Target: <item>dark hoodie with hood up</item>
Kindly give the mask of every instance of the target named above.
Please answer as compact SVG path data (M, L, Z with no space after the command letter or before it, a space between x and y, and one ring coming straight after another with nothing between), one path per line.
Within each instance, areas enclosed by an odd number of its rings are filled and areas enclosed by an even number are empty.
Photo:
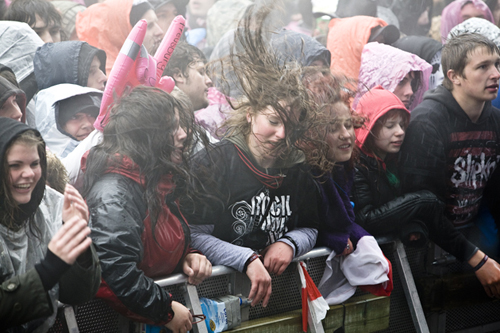
M75 84L86 87L90 71L91 63L96 55L101 62L100 69L106 74L106 53L102 50L92 46L85 42L79 41L65 41L57 43L47 43L38 48L33 59L36 80L39 90L45 89L55 85L64 83Z
M356 111L368 118L364 127L356 130L357 145L361 148L360 163L356 166L356 170L353 188L351 192L355 207L356 222L374 235L382 235L390 233L398 233L402 241L408 244L409 235L413 233L421 233L420 241L411 241L412 246L425 243L428 237L441 247L462 261L468 260L478 249L464 238L443 215L443 203L430 191L423 190L402 194L401 188L395 178L397 179L396 164L396 156L388 155L384 161L374 155L368 153L364 145L377 120L386 114L389 110L397 109L409 112L399 98L392 93L378 86L363 96L358 105Z

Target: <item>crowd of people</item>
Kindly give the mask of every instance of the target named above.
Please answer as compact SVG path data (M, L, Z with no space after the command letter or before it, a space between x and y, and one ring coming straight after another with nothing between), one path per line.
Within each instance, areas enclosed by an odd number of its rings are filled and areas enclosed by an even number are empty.
M163 326L176 333L192 329L193 316L189 309L153 281L173 273L183 273L194 286L211 276L212 265L224 265L246 274L252 285L248 296L252 306L267 306L272 295L272 278L283 273L296 258L321 245L331 250L319 289L329 304L341 304L359 288L379 296L392 294L392 267L374 237L393 234L407 246L422 247L432 242L470 266L488 296L500 299L499 237L496 223L500 220L500 116L498 91L500 76L500 1L464 0L377 0L285 0L281 3L249 0L1 0L0 7L0 327L8 332L46 332L54 323L59 302L74 305L99 297L121 314L134 321ZM126 49L131 59L156 55L176 15L186 16L185 28L162 73L175 83L173 90L133 79L123 92L107 82L116 73L119 57ZM127 38L136 25L147 24L142 45ZM107 93L113 100L109 106L102 102Z

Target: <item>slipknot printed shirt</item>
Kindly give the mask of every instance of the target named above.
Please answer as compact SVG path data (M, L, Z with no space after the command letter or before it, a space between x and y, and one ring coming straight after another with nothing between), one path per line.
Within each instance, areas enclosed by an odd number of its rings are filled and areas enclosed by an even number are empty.
M469 222L477 215L481 201L484 189L489 179L498 165L500 158L497 140L497 133L493 131L472 131L468 132L456 132L451 134L450 144L447 157L447 173L449 175L447 190L447 217L451 219L455 225L462 225Z

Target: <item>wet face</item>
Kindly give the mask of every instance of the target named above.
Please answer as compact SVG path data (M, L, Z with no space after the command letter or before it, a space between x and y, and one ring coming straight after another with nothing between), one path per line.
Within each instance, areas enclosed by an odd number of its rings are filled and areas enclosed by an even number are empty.
M208 10L212 7L216 0L190 0L188 4L189 13L194 16L199 17L206 17Z
M247 121L250 123L251 131L247 139L248 146L254 157L262 167L268 168L273 166L276 158L275 153L276 155L275 147L279 145L285 138L285 126L281 118L273 108L267 106L267 108L253 115L247 113Z
M100 70L101 63L97 56L94 56L94 58L91 64L87 83L87 87L98 89L102 91L104 91L105 87L105 84L107 80L107 76L103 73L101 69Z
M461 12L462 21L464 21L470 18L476 17L479 18L485 18L483 13L480 9L475 7L472 3L469 3L462 7Z
M212 84L212 82L206 73L205 64L201 61L197 61L197 62L190 64L187 69L187 77L180 73L174 75L177 87L183 91L190 99L195 110L199 110L205 108L209 105L208 96L208 89Z
M415 73L412 71L406 74L406 75L401 82L400 81L394 90L393 93L402 101L406 108L410 108L409 107L411 103L411 97L413 96L414 92L412 86L413 81L415 78Z
M335 120L328 126L326 136L326 142L329 147L327 158L331 161L336 162L346 162L351 158L355 143L355 135L352 117L349 108L343 103L335 103L330 110L330 118Z
M149 54L154 55L156 52L161 42L164 33L158 24L158 19L154 11L150 9L141 17L147 21L148 25L145 37L144 36L143 44L146 48Z
M45 43L53 43L60 42L61 40L60 32L61 28L53 23L48 24L36 13L36 20L35 25L31 27Z
M14 201L18 204L26 204L31 200L31 196L34 189L41 177L42 170L41 169L40 160L36 146L32 146L19 143L14 143L8 151L6 156L8 165L9 179L9 188Z
M158 24L164 33L166 33L171 24L173 20L178 14L177 9L173 3L171 2L170 2L166 4L157 9L156 10L155 12L158 19Z
M405 116L406 111L399 111L390 117L382 117L373 128L372 132L374 139L374 143L376 150L376 154L383 160L386 158L387 154L393 154L399 152L404 139L407 121L407 116Z
M21 121L22 117L22 113L20 108L17 102L17 98L16 95L12 95L7 99L1 107L0 110L0 117L4 117L13 119L19 121Z
M74 115L71 119L67 121L63 128L65 132L66 132L79 141L84 140L94 129L93 125L96 119L94 116L87 113L79 112Z
M454 94L457 94L464 99L474 100L476 102L481 102L490 101L496 98L498 91L500 75L498 68L500 67L500 57L497 53L492 53L484 47L477 47L468 57L468 62L465 67L462 76L456 75L451 77L454 87Z
M171 154L171 161L176 164L181 164L183 160L182 159L184 148L184 144L187 137L187 135L185 131L180 125L179 118L179 114L178 110L175 110L175 120L177 124L177 128L173 134L174 148L173 152Z

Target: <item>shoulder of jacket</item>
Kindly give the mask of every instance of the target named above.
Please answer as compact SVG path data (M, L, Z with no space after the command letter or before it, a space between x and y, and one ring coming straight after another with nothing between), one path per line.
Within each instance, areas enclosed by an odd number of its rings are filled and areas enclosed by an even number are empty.
M142 200L142 196L143 190L140 184L129 178L123 175L114 173L109 173L102 175L100 179L96 181L86 199L90 201L93 199L98 197L102 200L110 201L113 200L125 200L129 198L133 198L140 194Z

